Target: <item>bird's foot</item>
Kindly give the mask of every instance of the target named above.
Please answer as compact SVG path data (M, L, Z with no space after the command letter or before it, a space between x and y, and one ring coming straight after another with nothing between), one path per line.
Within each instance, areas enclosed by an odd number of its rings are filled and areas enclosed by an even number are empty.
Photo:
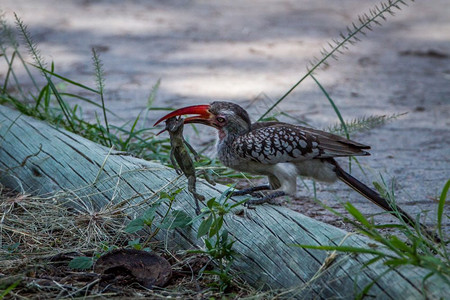
M245 204L246 206L253 205L260 205L269 202L273 204L276 204L281 205L278 203L273 203L273 200L275 200L275 198L287 195L284 191L275 191L261 198L257 199L252 199L248 200Z

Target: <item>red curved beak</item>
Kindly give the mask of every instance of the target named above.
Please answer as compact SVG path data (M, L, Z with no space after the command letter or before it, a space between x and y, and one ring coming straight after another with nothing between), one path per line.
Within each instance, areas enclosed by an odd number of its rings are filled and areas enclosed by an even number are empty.
M210 120L211 115L209 111L210 105L197 105L193 106L190 106L178 109L164 116L157 121L154 125L155 126L167 119L178 116L189 114L196 114L196 116L192 116L184 119L184 123L199 123L207 125L212 126Z

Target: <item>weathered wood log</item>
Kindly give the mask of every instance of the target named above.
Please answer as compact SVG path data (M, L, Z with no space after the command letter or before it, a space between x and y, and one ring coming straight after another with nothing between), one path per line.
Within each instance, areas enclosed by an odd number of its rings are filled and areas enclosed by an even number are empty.
M380 262L363 268L363 264L372 257L365 255L349 255L339 254L335 262L316 276L319 269L327 257L326 252L297 248L291 244L334 245L340 243L347 233L332 226L319 222L283 207L264 205L248 211L247 216L227 215L225 225L236 242L233 248L240 254L234 264L234 268L242 278L256 287L264 286L268 288L290 290L288 295L300 298L352 298L371 282L376 281L368 294L379 299L421 299L423 290L429 298L447 298L448 286L437 276L430 278L423 285L422 280L429 272L417 267L403 267L383 274L388 269ZM159 164L124 155L109 155L109 149L78 136L23 115L0 105L0 182L5 186L29 193L40 194L50 194L65 190L72 190L81 199L86 199L86 205L92 205L94 209L99 209L111 201L116 202L128 200L130 215L137 215L136 207L145 207L145 201L162 190L186 186L185 178L177 175L174 170ZM182 248L203 247L202 241L195 238L199 224L195 224L183 230L172 230L169 236ZM174 207L194 216L195 201L186 190L177 195ZM219 185L213 187L200 180L197 189L208 198L219 196L227 187ZM369 240L353 234L344 241L345 245L367 247ZM167 233L162 233L155 238L167 239ZM167 207L161 206L160 214L164 213Z

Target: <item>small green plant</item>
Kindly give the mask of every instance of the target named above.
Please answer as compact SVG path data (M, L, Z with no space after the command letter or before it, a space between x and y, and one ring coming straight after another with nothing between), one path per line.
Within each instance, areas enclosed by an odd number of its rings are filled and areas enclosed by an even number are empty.
M141 249L148 250L147 246L152 238L162 229L171 230L177 228L184 228L197 221L202 220L197 233L197 238L204 238L205 250L190 250L189 253L205 254L210 258L210 262L212 262L218 267L212 270L206 270L207 264L202 268L201 273L211 275L217 276L218 281L210 284L221 291L225 291L230 285L233 277L230 273L232 264L237 253L232 249L234 242L230 237L228 230L224 228L224 217L228 214L235 208L245 202L245 200L237 203L228 202L229 197L221 197L219 201L214 198L208 200L200 215L193 219L183 211L177 210L171 210L172 203L175 201L175 196L182 190L178 190L172 193L161 193L160 199L152 205L139 217L130 222L124 230L129 233L134 233L138 231L147 229L150 233L144 242L141 242L139 238L129 242L130 247L141 250ZM165 215L156 224L156 211L163 201L169 201L168 209Z
M130 233L134 233L141 230L148 230L149 234L146 239L142 244L139 240L135 240L129 245L138 250L150 250L147 247L151 239L156 236L161 229L171 230L177 228L183 228L189 226L192 221L192 218L184 212L180 210L173 210L172 206L176 196L180 193L182 189L179 189L169 193L164 192L160 193L159 199L154 203L139 217L130 222L125 229L125 232ZM164 201L168 201L168 207L164 216L160 218L157 218L157 210Z
M192 223L192 218L182 211L178 210L172 210L172 205L175 200L176 195L178 195L181 189L169 193L163 192L160 193L159 199L147 208L143 214L133 220L125 227L124 232L132 234L142 230L147 230L149 233L146 239L143 242L140 237L128 241L127 247L138 250L151 251L149 244L152 238L156 236L160 229L165 229L169 230L177 228L183 228L188 226ZM98 258L104 254L118 247L114 246L110 246L102 244L101 251L95 252L93 257L82 256L73 258L69 263L69 267L73 269L90 269ZM164 216L159 219L157 215L157 210L164 201L168 201L168 207Z
M203 218L197 233L197 238L203 238L206 249L198 250L192 250L188 252L194 253L205 254L215 263L216 267L212 270L206 270L206 265L200 273L218 276L219 282L214 282L213 286L218 288L222 292L228 288L233 278L230 272L232 264L237 254L233 249L233 245L235 241L231 238L227 229L223 228L224 222L224 217L239 205L243 204L246 200L235 203L228 202L229 197L224 196L226 192L217 200L212 197L206 204L206 208L202 209L202 214L195 219Z

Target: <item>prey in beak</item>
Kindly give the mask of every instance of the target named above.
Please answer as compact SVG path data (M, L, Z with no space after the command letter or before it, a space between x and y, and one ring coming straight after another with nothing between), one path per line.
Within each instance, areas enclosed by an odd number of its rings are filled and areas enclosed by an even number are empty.
M155 126L163 121L173 117L185 115L195 115L184 119L184 124L193 123L198 123L210 126L214 126L211 121L213 115L209 111L210 105L197 105L193 106L190 106L178 109L164 116L157 121L154 125Z

